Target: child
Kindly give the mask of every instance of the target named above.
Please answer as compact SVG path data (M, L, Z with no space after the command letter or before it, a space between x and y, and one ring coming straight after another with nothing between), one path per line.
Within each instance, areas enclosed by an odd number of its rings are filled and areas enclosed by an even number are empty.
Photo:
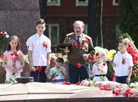
M66 70L63 66L62 68L64 62L63 58L59 57L58 57L55 63L55 67L51 68L50 71L51 72L46 72L47 78L50 79L51 79L55 82L64 82L66 77Z
M4 56L2 64L3 67L5 67L6 73L6 77L7 81L12 75L18 75L16 76L21 77L21 72L22 72L25 65L23 57L23 54L21 50L20 52L20 42L18 37L16 36L11 36L9 39L7 50L7 51L4 52Z
M94 78L92 78L96 81L102 81L101 75L102 77L103 75L104 80L107 81L108 81L107 76L106 78L107 70L107 64L104 62L103 62L105 59L105 53L101 52L97 52L95 56L96 56L96 61L93 66L92 69L93 70L88 72L93 75L94 75Z
M46 26L45 28L46 24L44 20L42 19L41 19L36 23L36 27L37 33L32 36L28 39L26 43L28 50L28 56L30 67L30 76L33 77L35 82L37 82L38 74L40 75L39 80L41 82L46 82L46 79L45 70L49 70L50 60L51 44L51 43L50 39L43 34L46 28Z
M130 81L133 64L132 57L128 52L127 54L127 48L128 44L127 40L121 40L119 43L119 48L118 46L119 50L115 56L114 59L113 64L115 72L116 82L123 83L129 83Z

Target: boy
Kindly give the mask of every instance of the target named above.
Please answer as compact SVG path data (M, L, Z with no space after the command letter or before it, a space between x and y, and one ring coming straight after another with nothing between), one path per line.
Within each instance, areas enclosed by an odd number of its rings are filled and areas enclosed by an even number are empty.
M36 27L37 33L33 35L30 37L29 38L26 43L28 50L28 56L30 67L30 76L33 77L35 82L37 82L38 74L40 74L40 78L39 81L42 82L46 82L46 79L45 70L49 70L50 60L51 44L51 42L49 38L48 38L43 34L46 28L46 26L45 28L46 24L44 20L42 19L41 19L36 23Z
M63 58L59 57L58 57L55 63L55 67L51 68L50 71L51 72L46 72L47 77L48 79L52 79L52 81L57 82L64 82L66 77L66 70L63 66L62 68L64 62Z

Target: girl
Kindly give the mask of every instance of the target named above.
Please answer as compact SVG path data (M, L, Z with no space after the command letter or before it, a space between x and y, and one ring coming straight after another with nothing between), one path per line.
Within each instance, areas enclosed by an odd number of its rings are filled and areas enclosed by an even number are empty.
M21 72L22 72L25 65L23 58L23 54L21 50L20 52L20 42L18 37L16 36L11 36L9 39L7 50L7 51L4 52L4 56L2 64L3 68L4 67L6 71L6 77L7 81L12 75L18 75L16 76L21 77Z
M105 81L108 81L107 76L106 78L107 70L107 64L104 62L105 58L105 53L101 52L97 52L95 56L96 60L96 61L93 66L92 69L93 70L88 72L93 75L94 75L94 78L92 78L96 81L102 81L102 75Z
M119 51L117 53L114 58L113 64L115 72L115 74L116 82L123 83L129 83L130 81L131 75L133 64L132 56L128 53L127 52L128 41L124 39L125 40L121 40L119 43L119 48L118 46Z

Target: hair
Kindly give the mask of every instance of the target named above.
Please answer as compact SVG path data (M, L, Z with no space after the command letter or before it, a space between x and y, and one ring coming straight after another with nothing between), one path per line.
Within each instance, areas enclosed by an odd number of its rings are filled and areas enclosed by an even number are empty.
M63 65L64 61L63 58L59 57L56 59L56 62L62 63Z
M75 25L76 24L81 24L83 28L85 26L84 22L79 20L75 21L73 24L73 28Z
M123 39L119 41L119 43L123 43L126 47L128 45L129 41L127 39Z
M103 58L105 61L106 56L104 52L96 52L100 54L98 55Z
M20 50L20 41L18 37L16 36L11 36L8 41L7 51L10 51L11 49L10 41L11 42L13 40L17 40L18 45L17 45L16 49L17 51Z
M45 21L43 20L45 19L38 19L40 20L36 22L36 26L39 24L45 24L46 25Z

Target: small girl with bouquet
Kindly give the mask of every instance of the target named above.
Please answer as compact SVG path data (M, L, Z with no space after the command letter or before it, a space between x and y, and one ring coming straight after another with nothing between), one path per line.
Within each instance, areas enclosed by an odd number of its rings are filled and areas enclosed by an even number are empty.
M105 58L105 53L101 52L97 52L95 56L96 60L96 61L93 66L92 69L93 70L88 72L93 75L94 75L94 76L93 80L98 81L103 81L101 80L108 81L107 76L106 78L107 71L108 67L107 69L107 64L104 62Z
M5 69L6 71L6 80L7 80L13 75L18 75L16 76L21 77L21 72L22 72L25 65L24 59L23 58L23 54L21 50L20 49L20 42L18 37L16 36L11 36L9 39L7 50L4 52L4 56L3 60L2 65Z

